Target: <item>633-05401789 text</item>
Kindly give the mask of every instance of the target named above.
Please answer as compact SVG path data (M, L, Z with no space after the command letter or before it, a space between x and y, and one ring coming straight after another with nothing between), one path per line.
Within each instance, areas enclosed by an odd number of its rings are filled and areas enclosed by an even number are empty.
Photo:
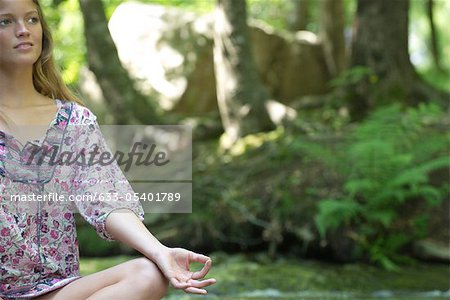
M89 201L100 201L111 202L120 201L119 193L97 193L81 195L70 195L67 197L61 194L55 193L50 193L48 194L21 194L11 195L10 201L21 202L31 202L35 201L42 202L58 202ZM126 193L122 199L129 202L133 201L154 202L177 202L183 200L180 192L156 192L140 193L134 192L136 193Z

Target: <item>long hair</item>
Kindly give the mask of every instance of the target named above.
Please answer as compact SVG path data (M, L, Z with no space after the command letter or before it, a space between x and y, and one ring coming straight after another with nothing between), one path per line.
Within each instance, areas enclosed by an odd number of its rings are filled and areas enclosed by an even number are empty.
M43 33L42 42L42 49L41 54L33 66L33 83L36 90L43 95L55 99L66 100L73 101L84 106L84 104L66 85L62 79L61 73L56 66L53 54L53 41L50 29L46 21L45 20L43 12L38 0L32 0L36 5L40 19Z

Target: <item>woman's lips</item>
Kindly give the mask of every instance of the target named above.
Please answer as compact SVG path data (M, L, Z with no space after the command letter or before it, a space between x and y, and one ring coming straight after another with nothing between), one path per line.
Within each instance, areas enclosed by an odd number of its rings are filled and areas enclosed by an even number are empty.
M24 50L29 49L34 45L32 43L28 42L23 42L25 43L20 43L13 48L18 49Z

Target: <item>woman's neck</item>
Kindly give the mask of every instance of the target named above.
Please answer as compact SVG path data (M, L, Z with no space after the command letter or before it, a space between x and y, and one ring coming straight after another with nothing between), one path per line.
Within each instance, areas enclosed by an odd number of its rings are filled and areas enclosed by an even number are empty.
M0 69L0 106L12 108L21 108L36 105L36 99L39 99L40 94L36 90L34 87L33 82L32 68L28 68L26 69L16 69L12 71L5 72L5 71Z

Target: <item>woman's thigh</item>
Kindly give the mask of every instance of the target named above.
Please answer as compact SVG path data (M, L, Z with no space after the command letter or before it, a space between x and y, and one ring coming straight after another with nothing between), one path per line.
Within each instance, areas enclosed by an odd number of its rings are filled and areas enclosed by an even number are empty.
M129 276L133 276L135 271L144 266L150 266L149 260L143 257L134 259L96 273L91 274L80 278L59 289L33 299L36 300L65 300L69 299L74 300L81 299L85 300L90 296L100 290L124 280ZM147 261L143 264L144 260Z

